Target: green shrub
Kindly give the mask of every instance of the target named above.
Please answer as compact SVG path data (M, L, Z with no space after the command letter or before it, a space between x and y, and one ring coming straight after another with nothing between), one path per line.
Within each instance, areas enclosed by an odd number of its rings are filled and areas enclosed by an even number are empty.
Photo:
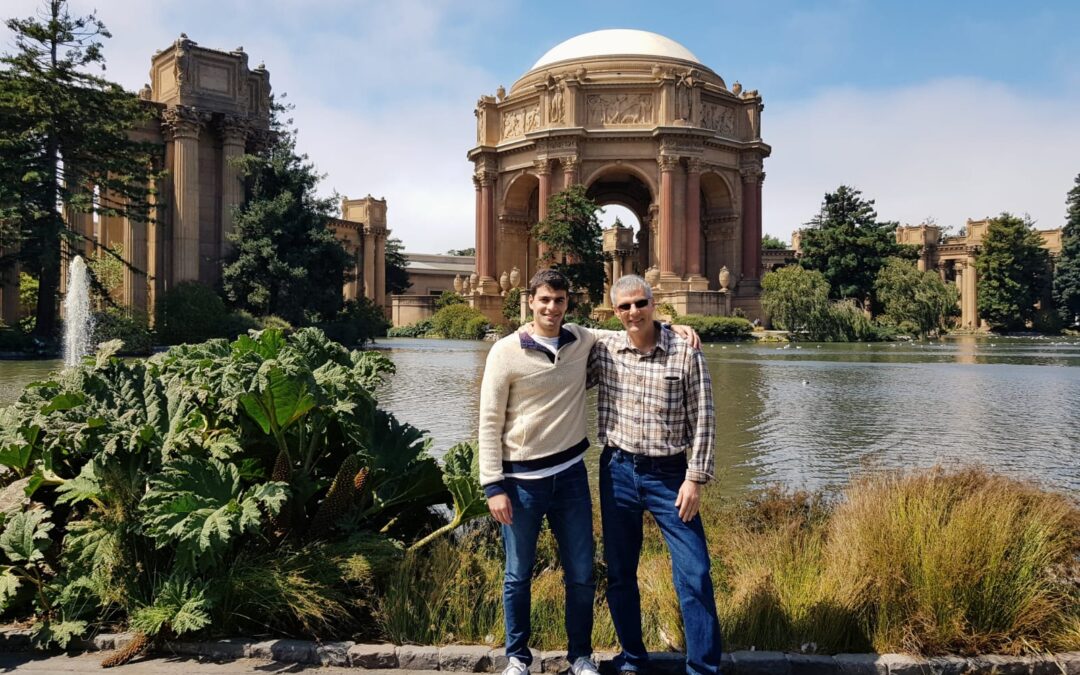
M260 318L259 321L262 329L270 329L279 330L286 334L291 333L294 329L291 323L279 316L275 315L269 315Z
M507 293L504 300L502 310L502 315L510 322L519 322L521 311L521 298L524 290L520 288L512 288Z
M619 331L624 330L623 324L617 316L612 316L600 323L598 327L604 330L608 330Z
M6 327L0 326L0 351L11 352L30 352L35 351L35 344L33 339L30 335L15 327Z
M843 342L869 342L882 340L884 334L866 313L851 300L844 300L830 303L828 311L828 322L829 332L828 339Z
M359 298L358 300L346 302L339 314L333 321L319 324L320 328L332 339L346 346L362 346L378 337L386 336L389 325L384 310L368 298Z
M152 341L148 318L145 313L137 310L117 307L110 307L102 311L96 312L94 316L94 343L99 344L116 339L121 340L124 345L120 352L124 354L145 355L151 353Z
M432 323L430 319L424 319L411 324L390 328L387 333L387 337L404 337L415 338L427 336L432 330Z
M431 318L432 331L444 338L459 339L482 339L489 328L489 322L482 312L465 304L452 304L437 311Z
M168 345L202 342L209 339L227 336L229 327L229 313L220 297L208 286L198 282L191 281L178 284L164 294L157 305L156 328L159 342Z
M719 316L687 315L682 315L677 318L676 323L689 326L697 332L703 342L732 341L749 339L753 330L752 324L744 318Z
M437 311L445 307L458 304L467 304L466 299L461 295L452 291L447 291L442 293L435 299L434 306L435 310Z
M250 330L257 330L262 328L260 321L254 317L251 313L245 310L234 310L228 314L222 329L225 337L233 339L241 335L245 335Z

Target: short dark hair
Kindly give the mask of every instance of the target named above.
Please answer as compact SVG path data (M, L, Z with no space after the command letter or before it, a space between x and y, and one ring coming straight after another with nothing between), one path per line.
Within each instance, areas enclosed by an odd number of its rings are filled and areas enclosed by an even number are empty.
M527 295L530 297L534 296L539 289L544 286L548 286L555 291L566 291L569 295L570 287L568 279L561 273L552 269L543 269L536 272L528 284Z

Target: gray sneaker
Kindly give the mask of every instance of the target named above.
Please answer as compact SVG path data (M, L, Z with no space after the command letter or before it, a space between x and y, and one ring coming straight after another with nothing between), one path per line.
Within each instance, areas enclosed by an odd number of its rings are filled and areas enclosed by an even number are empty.
M570 668L571 675L599 675L599 673L596 665L590 658L582 656L576 659Z
M502 675L527 675L528 667L525 663L516 657L509 657L507 665L502 672Z

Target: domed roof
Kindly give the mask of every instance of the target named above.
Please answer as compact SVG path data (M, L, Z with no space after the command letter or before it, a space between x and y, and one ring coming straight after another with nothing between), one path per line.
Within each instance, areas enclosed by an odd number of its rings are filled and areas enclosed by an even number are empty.
M684 46L664 36L646 31L627 29L610 29L585 33L569 39L557 45L544 54L529 70L535 70L562 61L603 56L626 55L664 57L699 63L699 59Z

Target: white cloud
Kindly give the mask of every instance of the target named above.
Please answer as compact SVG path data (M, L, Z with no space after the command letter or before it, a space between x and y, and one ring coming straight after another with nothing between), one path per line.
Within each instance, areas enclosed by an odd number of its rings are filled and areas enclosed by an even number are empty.
M765 165L767 176L763 192L764 230L784 238L816 214L824 194L846 183L862 190L864 197L875 199L879 218L915 224L932 215L941 226L961 226L967 219L995 215L1003 211L1031 215L1040 229L1056 228L1063 224L1065 195L1080 170L1080 130L1075 123L1077 101L1016 90L996 83L973 79L944 79L891 90L842 89L823 91L812 99L766 108L762 134L775 150Z

